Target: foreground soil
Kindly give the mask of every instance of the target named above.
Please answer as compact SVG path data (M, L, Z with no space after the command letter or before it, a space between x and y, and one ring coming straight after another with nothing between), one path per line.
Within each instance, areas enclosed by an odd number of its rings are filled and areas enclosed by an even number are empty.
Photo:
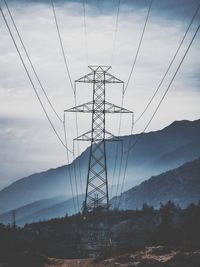
M158 247L148 247L141 251L119 255L105 259L101 260L93 259L80 259L68 260L50 259L52 263L44 266L47 267L200 267L200 250L190 252L188 251L173 250L173 249L160 246Z
M96 266L95 264L94 266L93 259L79 259L67 260L51 259L49 260L53 262L49 265L45 265L45 267L85 267Z

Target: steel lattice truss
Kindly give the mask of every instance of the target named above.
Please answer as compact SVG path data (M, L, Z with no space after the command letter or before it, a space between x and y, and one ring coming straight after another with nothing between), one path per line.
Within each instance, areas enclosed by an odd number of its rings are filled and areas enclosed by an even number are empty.
M78 137L74 140L91 141L89 160L89 164L87 178L86 193L84 205L84 212L89 212L95 209L100 207L107 210L109 209L108 184L105 141L119 141L119 138L113 135L105 130L105 125L106 113L132 113L131 111L108 102L105 99L105 87L107 83L115 83L122 84L124 82L107 72L111 68L108 66L89 66L91 73L88 74L77 80L76 79L76 83L93 83L93 101L74 107L64 111L67 112L75 112L92 113L92 129Z

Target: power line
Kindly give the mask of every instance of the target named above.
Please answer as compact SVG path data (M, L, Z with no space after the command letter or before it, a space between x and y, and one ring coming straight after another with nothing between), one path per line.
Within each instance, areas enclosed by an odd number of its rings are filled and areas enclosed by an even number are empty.
M78 209L79 212L79 204L78 189L77 175L76 170L76 164L75 155L74 150L75 152L74 145L74 140L73 143L73 168L75 184L76 196L76 198ZM79 171L79 176L80 186L82 199L83 201L83 195L82 180L80 166L80 158L78 157L77 159ZM65 120L66 122L65 118L66 120L65 110L64 112L64 122L65 138L66 136L66 125ZM69 155L68 157L68 165L69 163ZM80 152L78 148L78 150L78 155ZM72 179L71 177L70 179ZM67 138L66 139L67 141ZM71 176L71 173L70 174Z
M113 188L114 184L115 176L117 165L117 159L119 151L119 143L117 143L115 154L114 166L113 173L111 188L111 190L110 199L112 196ZM120 113L119 125L118 132L118 136L120 136L121 129L122 117L122 113ZM125 106L124 105L124 85L123 83L122 98L121 107ZM122 151L120 159L119 168L119 170L120 170L122 162L123 153L123 149ZM119 177L118 175L118 179L116 192L118 192L119 181Z
M115 153L114 168L113 173L111 185L110 195L110 199L112 198L113 194L113 190L115 178L116 169L117 165L117 161L118 157L117 159L119 153L119 149L118 142L116 146ZM123 144L122 142L121 149L121 156L123 156ZM118 192L118 189L115 190ZM118 188L118 184L117 182L117 186Z
M67 149L66 152L67 157L68 169L67 167L68 172L70 181L70 184L72 196L73 203L75 213L76 211L76 207L74 193L73 186L72 177L71 170L71 166L69 160L69 154ZM66 130L65 115L65 111L64 113L63 126L64 132L65 144L67 148L67 137ZM77 212L79 211L79 207L77 207ZM78 194L76 194L77 198L78 200ZM77 199L77 203L78 205L78 201Z
M85 42L86 56L86 64L88 64L88 45L87 36L87 32L86 17L86 8L85 3L86 5L86 0L83 0L83 16L84 28Z
M111 62L111 66L113 65L115 52L116 48L116 44L117 36L118 28L119 16L120 10L121 0L118 0L117 14L116 17L115 29L114 34L113 46L112 51Z
M61 35L60 32L57 18L56 13L56 12L53 0L51 0L52 10L53 10L54 18L58 35L59 39L59 41L63 57L64 61L68 76L71 86L73 92L74 100L75 106L76 104L76 89L73 85L69 69L66 56L64 49L64 48ZM80 167L80 160L78 157L78 162L79 172L81 187L82 188L81 170ZM76 115L76 129L77 137L79 134L78 125L78 121L77 114ZM79 143L78 144L78 152L80 155L80 150ZM83 194L83 190L81 193ZM74 152L73 155L74 157ZM76 177L76 174L75 175Z
M121 148L121 153L119 161L119 170L118 174L117 183L116 191L115 195L117 195L119 190L119 186L120 178L121 171L123 159L123 145ZM115 203L114 206L115 208ZM118 151L117 152L118 154Z
M134 68L136 64L137 59L142 42L148 19L152 4L153 0L151 0L150 3L145 21L145 22L140 40L136 53L131 71L129 75L128 81L125 87L124 89L123 87L122 102L122 108L124 104L124 96L130 81ZM119 0L118 5L117 16L116 18L115 33L113 45L112 60L113 61L115 49L116 41L116 37L118 29L118 24L120 8L121 1ZM115 159L112 182L111 190L111 194L112 194L114 183L114 179L116 171L117 161L117 157L119 149L119 145L117 144ZM119 169L116 192L118 192L120 177L121 170L123 158L123 153L120 158ZM118 136L120 135L121 129L121 124L122 114L120 114L120 120L119 125Z
M59 135L50 119L50 118L41 100L34 84L32 79L30 75L23 59L16 42L9 26L5 16L1 7L0 6L0 10L4 21L11 37L15 47L19 56L26 73L31 84L33 88L37 98L51 126L51 127L56 135L58 139L61 143L68 151L72 153L72 151L67 148L62 140Z
M75 156L73 152L73 167L75 184L76 194L77 200L77 204L78 208L79 206L80 202L79 204L78 191L78 184L77 180L76 165Z
M70 182L72 194L73 201L74 207L75 212L76 210L76 208L74 199L73 184L72 185L71 171L69 163L69 152L73 152L69 150L67 146L66 129L65 125L65 121L63 122L60 118L60 121L64 123L64 130L65 140L65 144L64 144L53 125L48 115L40 98L35 87L24 61L18 48L14 38L4 15L2 10L1 8L1 12L5 22L13 41L21 60L23 65L25 69L32 86L41 105L44 111L46 116L50 123L54 131L59 139L62 143L66 149L69 168L68 173L69 171ZM40 86L42 86L38 76L35 70L28 54L18 30L17 29L16 25L14 22L13 18L12 16L12 20L18 35L23 47L29 61L36 76L40 84ZM79 205L77 208L77 212L79 209ZM47 98L49 97L45 94L46 96ZM77 200L78 198L78 193L77 195ZM78 204L78 199L77 201L77 206ZM11 12L8 13L11 15ZM76 188L77 190L77 185ZM8 8L8 5L7 6ZM45 93L45 90L44 92Z
M124 96L129 84L133 71L135 67L136 63L139 53L143 38L148 20L150 12L152 6L153 0L150 0L150 2L147 14L144 25L139 43L134 60L128 79L126 86L123 88L122 101L122 108L123 106L124 100ZM114 182L114 178L116 170L117 160L117 158L119 147L117 143L117 147L116 151L114 168L113 175L112 183L111 192L112 193ZM118 25L118 20L120 8L120 0L119 0L118 4L118 8L116 21L116 25L114 42L113 51L115 48L116 37ZM119 170L117 186L117 187L116 195L118 192L120 177L121 170L123 158L123 155L121 155L120 159ZM120 119L118 135L120 135L121 129L121 118L122 114L120 114Z
M128 79L127 83L125 87L125 93L129 85L131 77L133 73L133 71L135 67L139 53L143 39L143 38L146 28L149 17L150 11L152 6L153 0L150 0L150 2L147 14L144 25L142 32L142 33L139 43L135 57L133 63Z
M143 39L143 38L148 20L150 12L152 6L153 0L150 0L150 2L147 14L144 25L139 43L134 60L131 70L131 71L129 75L127 83L124 89L123 88L122 103L122 108L123 106L124 100L124 96L129 84L132 74L136 64L140 49ZM123 153L120 158L119 169L118 178L117 183L116 194L118 194L120 178L121 171L123 158ZM117 156L119 148L117 143L117 147L116 151L114 168L113 175L111 191L112 193L113 184L114 186L114 178L116 170L117 160ZM120 7L120 0L119 2L117 16L116 26L118 26L118 19ZM122 114L120 114L119 133L118 135L120 135L121 127L121 118Z
M9 8L7 3L6 0L4 0L6 6L12 21L15 29L19 38L26 55L34 73L38 81L40 86L44 93L46 97L46 98L54 112L60 121L63 123L62 119L59 116L55 110L50 100L47 95L37 74L32 62L22 39L18 30L16 24L12 15ZM66 135L66 127L64 126L65 144L65 145L67 144ZM66 149L67 153L68 161L68 166L69 164L69 153ZM69 169L70 177L70 184L71 182L71 172ZM77 191L77 187L76 185L76 189ZM78 206L78 202L77 200L77 204ZM77 198L78 200L78 195ZM72 191L73 192L73 188ZM71 194L73 195L73 193ZM70 169L70 166L69 167Z
M59 120L61 123L62 121L62 120L56 111L48 96L46 92L38 75L34 66L27 50L20 34L17 26L15 22L12 14L6 0L4 0L4 2L10 17L17 34L22 46L25 53L30 64L32 69L39 84L49 104L55 114Z
M117 181L116 194L116 195L118 194L119 186L120 179L122 166L123 160L123 143L121 143L121 153L119 161L119 168ZM119 143L117 143L116 151L115 156L115 161L113 173L111 188L110 199L112 196L112 195L114 184L116 170L117 164L117 158L119 151ZM118 136L120 136L121 128L122 118L122 114L120 114L120 119L119 123ZM123 84L122 97L122 101L121 105L123 108L124 104L124 86ZM132 113L132 118L131 131L131 135L133 131L134 119L134 113Z
M56 26L57 31L60 44L63 57L67 73L70 83L73 93L74 93L74 89L70 73L68 65L67 60L64 49L62 40L60 32L57 18L55 9L53 0L50 0L51 2L54 18Z
M117 197L119 190L120 182L121 174L123 159L123 155L124 153L122 149L122 152L120 164L118 178L117 186L116 195ZM132 136L134 127L134 112L132 115L132 120L131 131L130 135ZM115 199L114 207L116 207L116 203L117 199ZM125 161L126 163L126 158Z
M161 99L157 107L154 112L149 121L145 127L142 133L146 132L145 131L148 127L158 110L165 97L171 86L171 85L173 82L183 62L191 46L199 30L200 26L200 23L197 29L196 28L195 34L194 34L192 39L189 44L189 45L184 54L183 57L180 62L170 82ZM128 149L131 150L134 146L135 144L134 144ZM139 137L136 141L138 142Z
M171 61L165 73L158 86L150 100L143 111L137 119L136 118L135 124L140 120L152 102L159 90L169 71L170 70L173 63L183 43L194 20L196 16L197 15L200 8L200 4L198 4L198 6L192 18L180 43Z
M132 145L131 144L131 137L129 140L127 155L127 159L126 161L125 168L122 185L120 194L119 199L119 203L118 208L119 210L121 199L121 198L123 190L124 183L126 174L128 161L129 157L129 153L142 138L144 133L150 124L157 112L164 99L172 84L183 62L194 40L199 30L200 26L200 24L199 24L184 54L173 76L161 99L158 104L154 112L144 129L140 135Z
M83 202L84 200L83 191L82 180L82 176L80 162L80 149L79 142L77 143L78 155L78 163L79 175L80 185L82 197ZM77 136L79 136L79 132L78 121L78 116L76 112L75 116L76 120L76 132ZM74 97L75 107L77 104L76 93L76 89L75 92L75 99Z

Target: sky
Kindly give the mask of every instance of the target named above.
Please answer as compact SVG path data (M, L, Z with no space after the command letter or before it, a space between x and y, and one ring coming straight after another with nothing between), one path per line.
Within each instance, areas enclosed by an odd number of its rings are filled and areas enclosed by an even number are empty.
M61 145L52 130L44 114L27 77L11 39L2 17L0 17L0 132L0 189L22 177L38 172L63 165L67 163L65 148ZM71 77L73 81L83 76L89 72L88 65L112 65L111 73L126 83L133 63L149 6L149 0L121 0L117 29L116 24L118 0L107 0L101 1L85 0L85 28L84 24L84 14L82 1L55 1L55 8ZM125 95L124 107L134 112L136 120L147 104L156 89L166 70L182 38L197 7L199 0L180 0L176 1L154 0L152 6L141 46L133 73ZM75 106L73 94L63 60L52 9L50 1L24 1L8 0L8 4L22 38L39 77L58 114L63 118L63 110ZM165 127L176 120L194 120L200 118L199 102L200 98L200 59L199 54L200 42L200 34L198 33L167 95L147 131L154 131ZM151 106L134 128L135 133L142 132L168 85L200 21L199 12L171 69ZM13 27L11 28L18 45L38 92L59 135L64 139L63 126L57 119L48 104L32 72ZM66 125L69 149L73 148L73 140L76 136L75 118L74 114L66 114ZM107 100L121 106L122 86L107 86L106 93ZM92 86L77 85L77 105L91 100L92 94ZM90 130L91 125L90 116L83 114L78 114L78 129L80 134ZM119 115L107 115L107 130L114 134L118 133ZM120 135L130 135L131 127L131 115L124 115ZM12 25L3 1L1 0L1 6L11 27ZM79 144L82 152L89 144ZM75 151L77 156L77 145L75 145Z

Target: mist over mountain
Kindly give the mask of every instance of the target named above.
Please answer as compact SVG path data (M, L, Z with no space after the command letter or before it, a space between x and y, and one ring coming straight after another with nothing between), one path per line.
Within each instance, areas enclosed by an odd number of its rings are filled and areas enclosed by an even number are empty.
M171 201L178 206L185 208L191 204L191 203L198 204L200 200L200 157L199 159L192 161L172 170L168 171L157 176L154 176L138 185L125 192L119 197L113 197L110 201L111 209L116 208L124 210L131 210L142 209L144 204L147 204L154 207L155 209L159 209L161 204L165 204ZM56 198L41 200L17 209L16 210L16 225L22 226L29 223L47 220L55 218L63 217L77 213L81 209L81 205L83 201L83 195L79 195L75 200L77 209L74 209L73 199L65 196L60 196ZM12 214L10 211L0 215L0 222L6 224L10 224L12 220ZM120 200L120 206L118 205Z
M21 221L27 223L28 221L28 217L31 215L33 215L39 211L45 211L43 210L50 208L48 207L56 206L56 204L64 202L68 200L70 198L67 196L58 196L54 198L50 198L36 201L32 203L19 208L16 210L17 224L20 225L21 223ZM7 212L0 215L0 222L6 224L10 224L12 221L12 212L10 211ZM39 219L39 214L37 217L37 222ZM46 216L42 218L40 219L46 218ZM66 209L65 211L64 215L66 213ZM34 221L33 217L32 220L33 221ZM23 219L26 218L25 220Z
M120 209L134 209L141 209L144 203L154 207L155 208L159 208L161 203L165 204L169 201L171 201L182 208L186 208L191 203L197 204L200 200L200 157L199 159L186 163L180 167L173 170L168 171L157 176L152 176L149 180L145 181L139 185L125 192L121 196L120 205ZM110 202L119 204L119 197L116 197Z
M122 138L125 152L128 148L130 137L132 144L138 137L140 140L130 152L126 178L126 190L140 183L153 175L157 175L165 171L175 168L188 161L194 160L200 156L200 141L200 120L192 121L188 121L184 120L175 122L163 129L158 131L120 137ZM0 214L25 206L37 201L57 197L63 195L70 196L71 192L69 174L69 169L71 168L73 183L76 177L78 184L78 194L81 194L80 185L80 179L78 169L78 158L68 166L63 166L40 173L37 173L21 179L13 183L9 186L0 191ZM121 152L120 147L117 152L117 142L107 142L106 149L107 149L108 175L110 185L113 177L113 171L115 164L115 155L117 155L116 169L114 183L117 183L117 178L119 170L120 154ZM86 149L79 157L81 169L81 175L83 188L85 188L89 149ZM126 158L124 155L123 159L122 170L123 171ZM113 189L113 196L117 192Z

